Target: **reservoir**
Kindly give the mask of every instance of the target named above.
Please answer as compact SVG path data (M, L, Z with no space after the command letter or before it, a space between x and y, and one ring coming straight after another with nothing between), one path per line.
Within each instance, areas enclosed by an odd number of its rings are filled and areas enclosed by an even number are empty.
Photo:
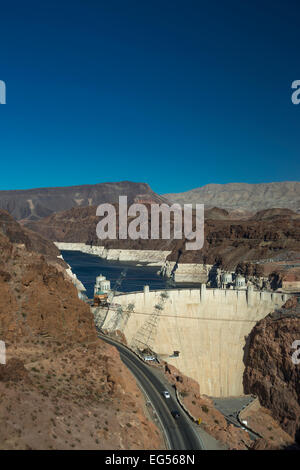
M159 266L149 266L145 265L139 266L131 262L125 262L109 261L96 256L76 251L60 251L64 259L70 265L73 272L83 284L86 289L86 293L89 298L93 298L93 291L96 277L100 274L104 275L111 283L112 290L116 289L118 291L125 292L142 291L145 285L149 285L150 290L175 288L200 287L196 284L180 284L168 279L160 277L157 273Z

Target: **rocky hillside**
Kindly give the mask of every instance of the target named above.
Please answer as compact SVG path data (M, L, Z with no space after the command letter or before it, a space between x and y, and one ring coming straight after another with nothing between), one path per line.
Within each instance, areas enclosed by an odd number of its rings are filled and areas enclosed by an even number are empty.
M293 342L300 339L300 305L294 296L284 307L257 323L250 334L249 345L245 360L246 367L244 375L244 386L245 392L257 395L262 405L271 411L273 418L277 420L286 432L300 443L300 365L292 363L292 355L295 351L292 347Z
M185 250L186 240L109 240L102 241L98 239L96 232L96 226L100 219L96 215L96 207L88 207L86 208L76 208L49 216L36 222L27 223L27 227L54 241L67 242L77 242L95 245L104 245L109 248L138 249L168 250L172 251L168 258L171 261L178 261L182 263L200 263L213 264L218 263L227 269L235 268L240 262L268 259L275 257L288 258L290 253L300 253L300 216L292 211L268 210L259 213L250 220L232 220L227 211L215 208L205 211L205 243L203 249L197 251Z
M116 349L97 338L89 307L79 299L75 286L65 277L63 267L59 266L60 270L48 261L45 255L38 253L41 247L43 254L52 245L35 234L31 240L30 232L19 227L8 214L2 214L0 220L0 339L6 343L6 365L0 364L0 449L150 449L163 448L162 437L150 419L141 394L132 375L123 364Z
M152 191L148 184L123 181L125 182L106 183L102 183L91 185L51 188L43 188L24 190L18 190L0 191L0 209L7 210L16 220L37 220L53 213L77 207L96 205L107 202L113 203L118 202L119 195L127 195L130 204L136 201L149 201L162 202L166 200L163 197L159 196Z
M50 216L34 222L27 222L25 226L37 232L50 240L55 241L79 243L84 243L96 246L105 246L109 248L138 249L147 249L168 250L172 246L173 240L133 240L129 239L125 240L100 240L97 236L96 227L101 218L96 215L96 206L91 207L73 208L73 209L53 214ZM145 204L148 210L149 231L150 229L150 204ZM118 204L114 204L116 209L117 221L117 232L118 230ZM134 218L128 217L128 224Z
M252 212L270 208L287 208L300 213L300 182L276 182L274 183L248 184L244 183L214 184L210 184L182 193L165 194L164 196L173 202L177 202L181 204L188 203L202 203L209 207L217 207L229 210L235 210L239 209Z
M34 232L24 227L21 227L6 211L0 210L0 233L8 238L10 242L17 246L25 248L28 252L35 252L44 255L48 261L54 261L63 265L65 264L57 260L57 258L60 254L59 250L55 246L55 245L45 238Z
M263 218L260 212L250 220L224 220L211 219L206 216L205 223L205 240L203 248L198 251L185 250L185 242L180 241L174 242L172 253L168 256L168 260L177 261L181 263L195 263L218 264L226 269L233 269L241 262L257 261L269 259L289 259L291 253L300 253L300 216L292 211L278 215L278 211L274 215L272 210L264 212Z

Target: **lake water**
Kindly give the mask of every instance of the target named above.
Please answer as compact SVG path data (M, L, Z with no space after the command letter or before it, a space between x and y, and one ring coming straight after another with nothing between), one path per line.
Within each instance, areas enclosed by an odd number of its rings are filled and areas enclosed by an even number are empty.
M89 298L93 298L93 291L96 277L101 274L105 276L111 283L111 288L121 292L142 291L145 285L149 285L151 290L160 289L166 289L184 287L199 287L194 284L180 284L161 277L157 275L158 266L137 266L133 263L125 262L108 261L97 256L87 254L77 251L61 251L63 258L71 267L73 272L83 284L85 287Z

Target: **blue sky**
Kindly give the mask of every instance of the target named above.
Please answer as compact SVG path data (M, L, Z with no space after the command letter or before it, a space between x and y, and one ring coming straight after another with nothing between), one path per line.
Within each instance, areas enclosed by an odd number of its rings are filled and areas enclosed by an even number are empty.
M180 192L211 183L246 182L253 183L290 180L299 180L300 107L291 103L291 82L300 78L299 46L300 42L300 8L298 0L232 0L204 1L150 0L146 1L126 0L11 1L1 5L0 54L0 78L7 84L7 105L0 105L0 150L1 160L0 189L12 189L51 186L63 186L125 180L148 182L157 193Z

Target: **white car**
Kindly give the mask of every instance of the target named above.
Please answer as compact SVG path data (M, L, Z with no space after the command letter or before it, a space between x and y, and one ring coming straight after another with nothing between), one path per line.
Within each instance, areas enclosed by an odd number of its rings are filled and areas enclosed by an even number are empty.
M170 398L170 393L167 391L163 391L162 393L163 395L166 399Z
M147 355L144 356L144 361L154 361L156 360L155 356Z

